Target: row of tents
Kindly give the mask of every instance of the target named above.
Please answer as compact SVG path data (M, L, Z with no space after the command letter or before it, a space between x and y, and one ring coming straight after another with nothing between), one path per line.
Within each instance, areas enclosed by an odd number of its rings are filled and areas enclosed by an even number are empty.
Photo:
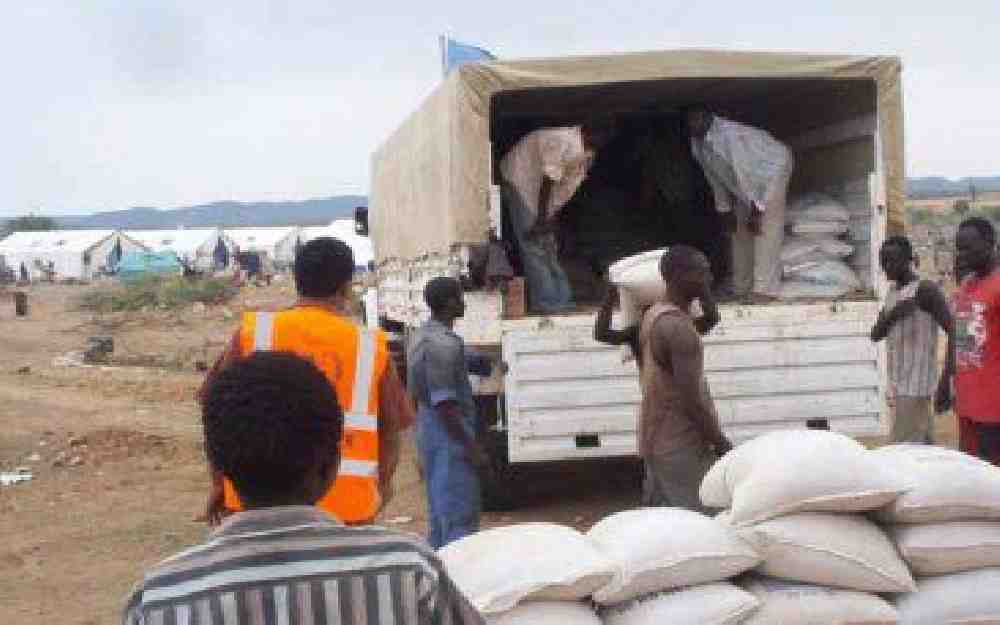
M16 280L52 279L89 281L100 275L120 274L125 275L186 269L207 272L228 268L238 259L251 254L257 261L280 271L292 265L298 247L310 240L323 236L339 238L353 247L357 269L366 270L373 258L370 239L355 234L353 220L337 220L326 226L307 227L233 228L200 228L169 230L62 230L13 233L0 241L0 273L13 273Z

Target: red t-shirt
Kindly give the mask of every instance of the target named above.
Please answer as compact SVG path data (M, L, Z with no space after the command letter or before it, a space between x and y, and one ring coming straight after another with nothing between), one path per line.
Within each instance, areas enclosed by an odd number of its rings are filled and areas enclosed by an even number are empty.
M965 279L953 297L957 371L955 376L956 406L959 415L977 422L1000 423L1000 394L996 387L1000 382L1000 268L984 278L972 277Z

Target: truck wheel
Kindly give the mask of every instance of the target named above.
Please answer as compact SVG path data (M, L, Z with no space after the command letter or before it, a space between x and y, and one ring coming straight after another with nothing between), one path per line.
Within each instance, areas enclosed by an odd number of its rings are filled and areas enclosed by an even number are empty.
M483 442L491 461L490 469L481 474L481 489L482 509L487 512L501 512L508 511L514 508L516 502L514 494L516 492L513 477L513 471L508 461L506 431L489 430L485 434Z

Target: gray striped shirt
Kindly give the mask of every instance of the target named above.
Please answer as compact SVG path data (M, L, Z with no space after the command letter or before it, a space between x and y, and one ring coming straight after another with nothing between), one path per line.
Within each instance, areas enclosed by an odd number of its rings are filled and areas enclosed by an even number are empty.
M931 315L921 309L917 310L892 326L888 335L887 354L889 379L893 396L929 398L933 395L937 386L937 362L938 324ZM900 288L893 284L888 291L886 301L886 310L891 310L898 302L915 297L921 281L914 280Z
M278 507L239 513L229 518L202 544L175 555L152 568L130 596L123 617L124 625L364 625L483 624L482 618L449 579L436 555L417 537L376 527L346 527L315 507Z

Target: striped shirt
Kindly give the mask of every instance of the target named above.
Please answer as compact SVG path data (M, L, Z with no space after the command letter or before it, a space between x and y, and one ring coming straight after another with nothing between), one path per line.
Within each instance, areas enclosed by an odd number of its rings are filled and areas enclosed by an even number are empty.
M921 309L917 310L894 324L889 331L887 349L889 379L893 396L910 397L932 397L937 386L937 360L938 324L931 315ZM891 310L899 302L915 297L921 281L914 280L900 288L895 283L889 289L886 299L886 310Z
M207 542L180 553L153 567L129 597L123 616L123 625L368 625L483 624L482 618L450 580L437 556L417 537L376 527L347 527L314 507L292 506L247 511L233 515L211 534Z

